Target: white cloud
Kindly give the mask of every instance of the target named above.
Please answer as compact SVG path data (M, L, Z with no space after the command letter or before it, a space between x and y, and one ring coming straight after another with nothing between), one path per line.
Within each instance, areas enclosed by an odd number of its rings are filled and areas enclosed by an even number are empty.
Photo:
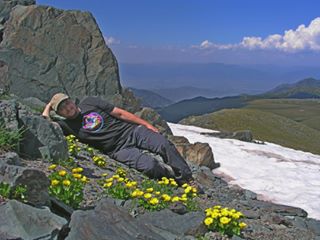
M277 34L270 35L264 39L260 37L244 37L240 43L236 44L228 44L226 45L216 44L207 40L203 41L200 45L196 46L191 46L201 49L229 49L234 48L257 49L275 49L284 51L289 52L294 52L306 50L320 51L320 17L313 19L308 26L303 25L298 26L295 30L290 29L285 31L283 35Z
M210 40L206 40L204 41L199 45L201 46L196 45L198 46L192 46L192 48L209 49L229 49L234 47L234 45L230 44L222 45L224 44L216 44L212 42L208 41Z
M105 36L104 38L107 45L111 45L120 44L120 40L118 40L113 37L107 37Z

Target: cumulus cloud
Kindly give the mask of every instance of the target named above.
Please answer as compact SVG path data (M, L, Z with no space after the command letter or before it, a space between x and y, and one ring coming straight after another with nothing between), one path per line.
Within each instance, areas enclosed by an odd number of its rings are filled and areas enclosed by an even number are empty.
M105 36L104 38L107 45L111 45L120 44L120 40L118 40L113 37L107 37Z
M270 35L264 39L260 37L244 37L240 43L236 44L229 44L225 45L221 44L216 44L207 40L203 41L200 45L194 47L201 49L229 49L234 48L257 49L276 49L288 52L294 52L306 50L320 51L320 17L313 19L308 26L303 25L298 26L296 30L286 30L283 35L277 34Z

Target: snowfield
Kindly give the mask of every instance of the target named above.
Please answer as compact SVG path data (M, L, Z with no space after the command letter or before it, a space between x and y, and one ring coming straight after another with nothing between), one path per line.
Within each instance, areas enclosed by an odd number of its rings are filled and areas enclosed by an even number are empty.
M313 154L280 146L272 143L261 144L249 143L237 140L229 139L222 139L210 136L200 135L201 132L213 132L212 130L191 126L169 123L169 125L174 135L186 137L191 143L200 142L207 142L213 150L215 161L220 163L221 167L213 170L214 174L220 175L231 184L235 184L241 187L252 191L258 194L260 199L269 200L276 203L302 208L308 212L308 217L320 219L320 156Z

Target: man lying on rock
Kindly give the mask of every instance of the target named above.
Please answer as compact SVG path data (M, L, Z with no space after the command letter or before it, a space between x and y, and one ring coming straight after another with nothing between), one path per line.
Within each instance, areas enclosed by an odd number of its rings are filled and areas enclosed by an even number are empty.
M66 95L62 93L56 93L46 106L42 114L46 118L50 119L50 111L53 110L59 115L66 119L57 121L66 136L72 134L76 136L80 141L100 150L114 159L128 166L136 169L151 178L159 179L164 176L169 178L172 177L176 179L179 184L188 183L198 188L192 177L191 171L186 162L178 152L174 145L157 131L159 130L146 121L133 114L115 106L105 101L98 97L86 97L78 106ZM153 153L159 154L163 159L165 163L159 161L142 150L147 150Z

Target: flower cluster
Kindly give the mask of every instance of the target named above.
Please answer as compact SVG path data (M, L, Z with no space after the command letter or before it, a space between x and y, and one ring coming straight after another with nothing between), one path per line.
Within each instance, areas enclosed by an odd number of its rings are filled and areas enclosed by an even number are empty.
M80 147L79 140L73 135L68 135L66 138L68 145L68 149L70 156L69 160L71 161L72 159L72 157L76 158L81 150L85 151L91 156L94 163L96 165L103 168L106 167L106 161L104 157L99 155L94 155L94 150L91 146L90 148L87 144L83 149Z
M129 199L133 188L137 187L137 182L133 181L131 181L127 178L125 178L126 173L122 171L122 174L116 174L109 178L105 179L105 183L103 185L106 194L111 196L115 198L122 199L126 200Z
M71 173L66 170L61 168L55 164L53 164L47 169L52 170L57 170L49 175L49 179L51 180L51 184L49 188L49 193L73 208L79 208L80 203L83 199L83 192L84 184L88 182L87 176L82 175L83 169L80 167L72 169Z
M78 144L78 139L73 135L68 135L66 138L68 146L68 151L71 156L77 156L78 152L82 149L78 146L77 142Z
M206 217L204 220L204 224L206 225L209 230L213 230L221 232L223 234L230 236L236 235L240 235L242 229L243 229L247 226L244 222L240 222L240 219L244 217L244 216L241 212L237 211L234 209L222 208L222 207L218 205L211 208L205 209Z
M96 165L103 168L106 167L106 159L105 161L104 157L98 155L94 155L96 156L92 156L94 157L92 158L95 165Z
M145 180L140 184L134 181L130 181L126 176L126 171L120 168L116 170L116 174L109 178L105 179L103 186L106 190L105 189L106 194L119 199L124 199L126 200L131 198L141 206L146 209L151 210L159 210L168 207L172 203L177 202L181 202L187 206L191 204L193 198L196 197L196 189L186 184L181 195L173 193L178 191L178 185L173 178L168 178L164 177L159 181L149 180ZM194 208L191 207L187 209L193 210Z

